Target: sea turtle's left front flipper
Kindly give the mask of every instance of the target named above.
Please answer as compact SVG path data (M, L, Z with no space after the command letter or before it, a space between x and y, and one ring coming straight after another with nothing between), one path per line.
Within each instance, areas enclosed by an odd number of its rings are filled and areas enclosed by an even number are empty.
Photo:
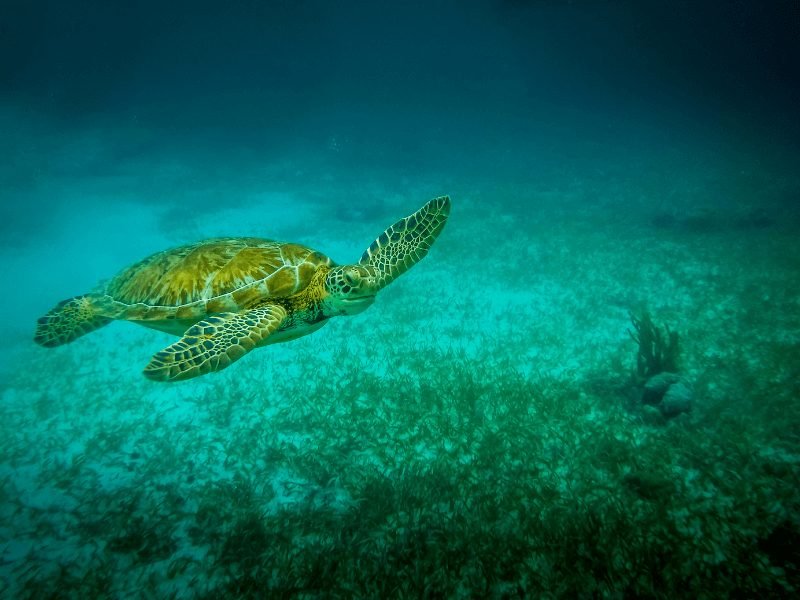
M443 195L430 201L413 214L396 222L375 240L363 254L358 263L374 267L378 289L386 286L413 266L424 257L444 227L450 212L450 198Z
M155 354L143 372L148 378L159 381L177 381L191 378L223 369L257 346L262 340L277 330L287 313L281 306L270 304L239 313L224 313L206 318L189 328L180 340Z

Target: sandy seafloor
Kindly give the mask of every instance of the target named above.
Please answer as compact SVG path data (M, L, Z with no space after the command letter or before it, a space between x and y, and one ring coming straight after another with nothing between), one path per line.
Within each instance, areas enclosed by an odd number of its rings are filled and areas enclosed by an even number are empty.
M540 155L521 156L500 146L490 162L474 164L432 133L427 150L455 153L448 165L360 168L359 157L382 149L357 150L347 132L324 132L281 160L231 156L163 145L134 128L78 127L63 133L29 115L4 115L16 139L14 201L22 207L2 243L4 340L0 419L0 596L9 598L246 597L360 597L713 596L797 593L800 582L800 438L800 262L797 157L756 134L691 126L648 131L631 148L625 122L610 123L608 133L573 139L557 128L543 130ZM174 338L126 323L114 323L63 348L41 349L31 342L35 319L60 300L86 291L137 259L168 246L215 235L256 235L306 243L342 262L353 261L384 228L436 195L452 195L451 220L425 260L380 294L374 306L359 316L335 319L311 337L258 350L219 374L172 385L149 382L140 373L150 356ZM695 391L691 411L668 420L641 405L629 313L644 310L681 335L680 371ZM503 164L528 164L526 176L504 177Z

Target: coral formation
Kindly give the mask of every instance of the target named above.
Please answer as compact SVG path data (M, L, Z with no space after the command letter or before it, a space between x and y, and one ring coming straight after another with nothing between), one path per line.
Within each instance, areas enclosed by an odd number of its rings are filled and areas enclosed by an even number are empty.
M691 410L694 393L691 385L686 377L677 374L680 350L678 333L670 330L668 326L664 326L663 330L654 324L647 310L642 310L640 316L630 313L629 317L635 331L628 331L632 338L637 342L636 373L639 382L643 384L640 402L650 407L655 407L663 418L669 419ZM662 421L650 410L645 409L646 418L651 422L658 423Z

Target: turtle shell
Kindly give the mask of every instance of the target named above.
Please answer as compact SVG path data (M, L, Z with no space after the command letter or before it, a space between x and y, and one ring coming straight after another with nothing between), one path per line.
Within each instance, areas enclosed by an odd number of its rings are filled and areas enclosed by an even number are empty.
M108 310L118 318L139 319L186 318L200 315L246 308L265 299L292 296L308 286L320 265L332 265L332 260L316 251L301 245L256 238L218 238L172 249L155 254L124 270L111 280L105 291L106 300L117 309Z

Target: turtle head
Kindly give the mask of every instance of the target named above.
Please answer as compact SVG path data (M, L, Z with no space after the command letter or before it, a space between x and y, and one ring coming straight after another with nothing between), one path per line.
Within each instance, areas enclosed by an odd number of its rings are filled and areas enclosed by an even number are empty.
M365 310L374 302L375 296L379 288L378 282L374 268L368 265L358 265L335 266L329 271L325 280L325 287L328 294L325 299L326 311L330 316L339 315L350 315L357 314Z

